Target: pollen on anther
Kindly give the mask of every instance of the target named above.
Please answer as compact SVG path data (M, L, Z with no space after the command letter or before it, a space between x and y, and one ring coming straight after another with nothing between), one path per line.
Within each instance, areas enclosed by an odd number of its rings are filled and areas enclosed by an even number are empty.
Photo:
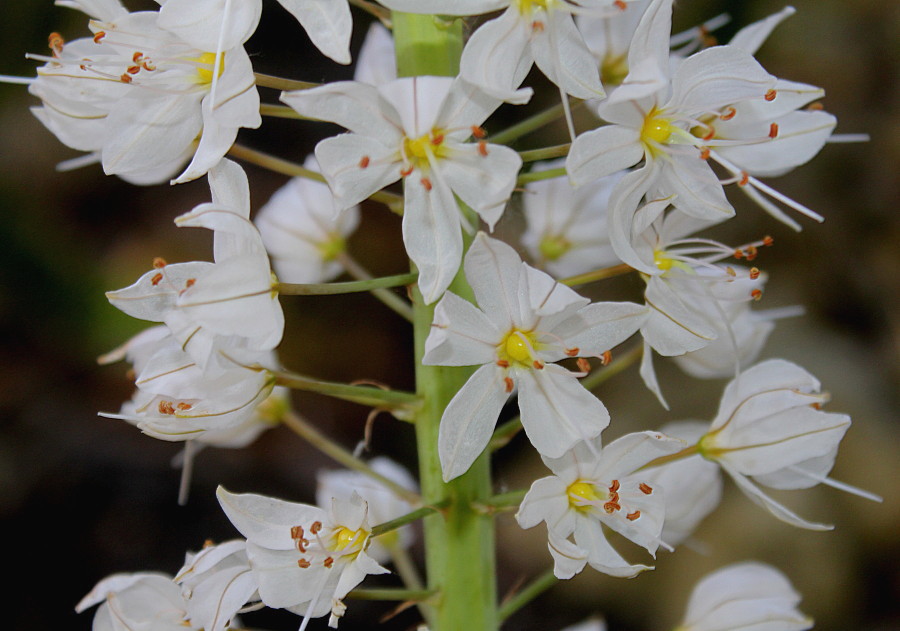
M752 267L749 272L749 276L751 280L755 280L759 278L760 274L761 273L759 269L755 267Z
M315 521L311 524L310 529L311 533L314 535L321 531L322 527L322 523L319 521Z
M591 372L592 367L589 361L585 358L579 358L576 360L576 364L579 370L584 373L588 373Z
M514 383L511 377L504 377L505 391L506 393L510 393L513 391L514 387Z
M53 32L49 35L48 40L49 48L53 51L54 57L58 57L62 51L64 47L65 41L63 37L57 32Z
M773 139L777 137L779 131L779 127L777 123L773 122L770 124L769 135L768 133L769 137Z
M753 300L758 301L762 298L763 293L762 291L758 289L753 289L750 294L753 299Z
M637 510L632 513L627 514L626 517L629 521L634 521L638 519L641 515L641 514L640 510Z
M105 38L107 34L103 31L99 31L94 35L93 39L94 43L95 43L99 44L101 40Z
M486 137L487 133L485 129L481 127L477 126L471 126L471 130L473 137L480 140Z
M731 120L736 114L736 109L732 106L727 106L725 113L721 114L719 118L726 121Z
M196 278L190 278L186 280L185 285L185 289L191 288L196 282Z
M740 186L746 186L749 182L749 175L746 171L742 171L741 174L741 178L738 182L739 187Z
M613 479L609 487L609 492L614 493L618 491L620 487L620 483L617 479Z
M413 172L414 168L411 164L408 167L401 169L400 173L401 177L406 177L410 175Z
M488 157L487 141L482 140L477 143L478 151L479 155L483 157Z
M607 366L612 360L612 354L610 350L606 350L600 355L602 365Z
M333 566L334 561L333 557L328 556L324 559L323 563L324 567L329 568Z
M777 95L777 91L774 89L769 89L765 95L765 97L764 95L765 100L770 102L774 100L775 99Z
M153 261L152 262L152 267L159 269L164 268L167 264L167 263L163 258L159 257L154 257Z
M704 147L703 149L702 147L700 154L700 158L703 160L708 160L710 157L711 152L709 148L708 147Z
M158 405L158 410L160 414L167 415L172 415L176 412L173 404L171 401L161 400Z
M290 530L290 534L292 539L302 539L304 535L304 530L302 526L293 526Z
M565 350L565 354L570 357L575 357L579 354L580 350L578 347L574 347L566 349Z
M423 177L422 179L421 177L421 183L425 189L427 191L431 191L433 187L432 183L429 178L427 178Z
M190 404L183 402L179 402L176 407L178 411L185 411L190 410L193 406Z
M131 60L135 63L139 63L142 61L143 57L143 53L136 51L133 55Z
M648 484L644 483L640 483L639 486L639 490L643 493L647 495L648 495L652 494L653 490Z
M766 235L762 240L762 242L763 246L768 247L772 246L774 243L774 238L770 236Z
M544 23L541 21L537 21L537 20L532 22L532 30L538 32L542 32L544 29Z
M609 514L611 514L618 510L621 510L621 506L615 502L611 501L607 502L603 505L603 509Z
M364 169L368 167L370 163L370 158L368 155L364 155L360 160L358 164L360 168Z
M310 563L307 559L303 558L299 558L301 559L298 559L297 563L300 568L305 569L310 567Z
M124 83L130 83L132 82L132 78L129 74L125 73L124 73L120 76L120 80Z
M625 0L615 0L613 3L615 7L624 12L627 8L627 4L623 1Z
M533 363L533 367L536 369L540 370L544 368L544 364L542 361L538 360L534 360Z
M163 278L163 274L161 273L156 273L151 279L151 283L153 286L157 286L162 280Z
M503 368L508 368L510 365L508 361L500 359L496 361L496 365L497 365Z
M141 66L139 65L134 65L127 68L127 73L132 74L132 75L136 74L141 70Z

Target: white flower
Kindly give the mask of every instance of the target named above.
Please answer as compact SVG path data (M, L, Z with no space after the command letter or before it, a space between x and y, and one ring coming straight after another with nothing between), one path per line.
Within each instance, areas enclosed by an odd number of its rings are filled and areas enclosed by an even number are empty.
M614 174L575 189L565 178L552 178L528 183L521 198L526 224L521 241L539 267L555 277L565 277L616 264L620 261L613 251L608 238L606 210L611 190L622 174ZM542 171L563 166L564 160L538 164L534 171Z
M402 228L406 251L419 270L418 284L427 304L437 300L457 273L462 253L461 216L454 194L474 210L492 227L501 215L513 189L522 159L510 148L479 141L475 143L464 142L471 136L483 139L485 132L479 126L501 103L459 79L425 76L399 79L378 87L354 82L339 82L313 89L284 93L281 99L304 116L332 121L352 132L325 139L316 146L316 156L340 207L345 208L358 203L388 184L403 178L405 203Z
M802 489L825 483L852 490L825 477L833 466L839 444L851 422L848 415L823 412L818 408L830 398L821 392L819 382L805 370L784 360L776 359L762 362L745 371L726 386L717 415L707 432L697 443L700 455L719 464L749 498L781 520L799 527L817 530L828 530L832 526L806 521L764 493L756 484L778 489Z
M53 57L31 56L46 61L28 90L43 101L44 107L32 108L36 116L67 146L96 155L107 174L115 174L138 183L162 182L178 172L189 158L191 162L175 181L181 182L200 177L216 164L232 145L239 128L260 126L259 99L249 58L240 43L221 51L217 72L213 71L216 55L203 48L197 48L157 24L157 12L123 13L107 6L94 7L92 3L81 8L103 14L104 20L89 23L95 37L81 39L59 46ZM215 104L210 93L214 82L216 86Z
M133 317L166 324L187 353L204 369L213 353L218 339L229 338L228 346L263 352L275 348L281 340L284 321L268 259L258 232L249 219L250 203L247 176L240 167L226 159L208 175L213 196L211 201L176 219L177 225L204 227L214 231L214 263L196 262L167 265L161 260L133 285L106 295L112 304Z
M542 456L559 457L576 443L597 436L610 421L603 403L578 384L575 374L554 363L567 357L598 356L626 339L640 327L646 315L646 308L630 303L593 303L523 262L510 246L479 233L465 258L465 272L479 307L448 292L436 307L432 330L426 341L423 363L431 365L461 366L482 364L445 408L441 422L438 447L445 481L464 473L487 444L501 409L514 388L518 387L522 424L529 439Z
M345 269L339 259L346 247L346 239L356 228L359 222L359 206L344 209L336 208L332 193L326 184L306 178L294 177L277 191L256 215L255 222L280 280L290 283L319 283L331 280L340 274ZM315 159L311 155L305 162L305 168L317 170Z
M195 628L201 628L205 631L224 631L235 626L232 621L240 610L249 602L258 601L256 577L250 569L245 540L234 540L206 547L198 553L186 555L185 564L173 580L180 585L187 604L187 618Z
M389 521L412 511L413 506L376 480L360 472L348 470L319 470L317 477L316 503L321 506L329 505L332 500L349 501L354 493L358 493L368 506L369 521L376 525ZM412 544L413 538L412 528L407 526L386 533L372 540L368 552L377 562L386 562L391 558L390 550L398 546L406 548ZM412 491L417 489L416 481L405 468L385 457L377 457L367 463L376 472Z
M192 624L188 619L186 602L179 587L170 576L158 573L113 574L98 583L76 606L76 611L80 613L94 605L101 604L94 615L93 628L99 631L131 631L135 629L151 629L155 631L182 631L201 628Z
M177 33L194 45L212 51L225 50L247 40L256 30L262 11L262 0L166 0L160 12L160 26ZM349 45L352 28L352 18L347 0L279 0L279 4L297 19L317 48L324 54L338 63L346 64L350 63Z
M358 54L354 74L354 80L372 85L382 85L397 79L396 59L394 41L391 32L376 20L371 24Z
M683 621L675 631L721 631L727 629L752 629L756 631L800 631L812 628L813 620L796 609L801 597L783 574L770 566L755 562L747 562L728 566L707 575L699 581L692 592Z
M367 504L356 493L347 501L334 500L328 512L314 506L287 502L272 498L252 494L234 495L219 487L217 494L222 508L234 525L247 539L247 550L252 568L259 582L259 596L266 605L273 608L286 608L307 618L320 617L330 613L329 626L335 627L344 609L341 599L368 575L388 572L366 553L371 531L367 520Z
M613 576L631 577L650 567L629 564L608 543L603 532L604 525L644 548L653 556L661 542L660 536L665 518L665 502L662 490L646 482L644 474L636 471L652 460L678 451L685 446L683 442L654 432L628 434L601 449L600 437L580 443L560 458L541 457L554 475L535 481L523 501L516 516L520 527L531 528L544 520L548 529L550 551L555 561L554 572L557 578L566 579L581 571L586 563L600 571ZM574 537L574 544L567 539Z

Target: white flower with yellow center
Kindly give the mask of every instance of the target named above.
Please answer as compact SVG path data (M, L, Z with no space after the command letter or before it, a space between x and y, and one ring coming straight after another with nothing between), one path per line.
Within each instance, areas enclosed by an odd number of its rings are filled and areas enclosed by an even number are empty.
M478 307L448 292L436 307L432 330L426 341L423 363L430 365L461 366L482 364L447 405L441 420L438 448L445 480L449 480L465 472L487 444L503 405L517 387L522 426L531 442L542 455L558 458L578 442L598 436L610 420L604 405L578 383L576 374L552 362L575 357L598 357L632 335L644 323L647 308L631 303L593 303L523 262L512 248L479 232L465 259L465 273L474 293Z
M219 487L217 494L222 508L233 524L247 540L247 551L251 566L259 582L259 596L264 604L273 608L287 608L307 619L332 614L328 625L335 627L345 608L341 600L369 574L380 574L389 572L367 554L371 531L367 516L367 504L355 492L349 500L333 500L328 512L315 506L287 502L273 498L250 494L234 495Z
M587 564L611 576L631 577L650 567L629 564L609 544L603 531L605 526L646 549L653 556L662 543L660 539L665 516L665 502L662 490L637 471L652 460L682 450L686 444L653 431L629 434L602 448L599 437L578 443L560 458L541 457L554 475L536 480L523 500L516 517L520 527L531 528L543 521L548 527L549 548L555 562L554 572L557 578L569 579Z
M175 175L189 159L191 164L174 180L181 183L201 176L218 163L233 143L239 128L260 126L259 99L249 58L240 43L220 53L216 72L216 53L196 47L158 25L156 12L120 13L107 6L100 14L115 19L90 21L93 38L78 39L68 44L58 41L51 57L31 56L46 63L28 90L43 101L43 107L32 108L34 113L65 145L89 153L102 163L104 171L138 183L157 183ZM214 82L216 86L215 103L210 96Z
M284 93L281 99L304 116L337 123L352 132L325 139L316 145L316 157L341 209L355 205L383 187L403 178L404 190L403 237L407 252L419 270L418 284L427 304L438 300L457 272L462 254L461 216L454 194L481 216L490 227L499 219L512 192L521 163L518 153L507 147L484 142L485 131L479 126L501 103L461 79L423 76L396 80L378 87L356 82L338 82L312 89ZM476 142L465 142L473 136Z

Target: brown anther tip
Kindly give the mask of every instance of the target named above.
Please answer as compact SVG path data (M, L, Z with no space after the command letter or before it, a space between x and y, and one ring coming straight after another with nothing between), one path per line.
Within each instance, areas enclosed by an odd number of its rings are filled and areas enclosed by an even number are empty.
M132 82L132 78L129 74L125 73L123 73L120 77L120 81L124 83L130 83Z
M322 523L319 521L315 521L311 524L310 529L311 533L314 535L321 531L322 527Z
M444 136L443 134L439 134L431 138L431 144L435 146L439 146L444 140Z
M368 167L370 163L370 157L366 155L364 155L360 160L358 164L360 168L364 169Z
M485 129L481 127L477 126L472 126L471 131L474 138L478 139L482 139L486 137L487 133Z
M155 268L160 269L166 266L168 264L167 263L163 258L159 257L154 257L153 261L152 262L152 266Z
M647 495L648 495L652 494L653 490L650 486L645 483L640 483L639 486L639 490L643 493Z
M751 280L755 280L758 279L761 273L759 269L755 267L752 267L749 272L749 276Z
M601 362L603 366L609 365L612 360L612 354L610 350L602 352L601 357Z
M510 393L513 391L514 387L514 383L511 377L504 377L505 391L506 393Z
M497 365L503 368L508 368L510 364L507 360L503 360L501 359L496 361L496 365Z
M131 60L135 63L140 63L143 58L143 53L136 51L133 55Z
M774 100L775 99L777 95L777 91L774 89L769 89L765 95L765 97L764 95L765 100L770 102Z
M540 21L537 20L532 22L531 26L533 31L539 32L543 32L544 28L544 22Z
M705 147L701 149L699 157L703 160L708 160L710 157L711 152L709 148Z
M580 350L578 347L573 347L565 350L565 354L570 357L575 357L579 354Z
M323 563L324 567L329 568L333 566L334 561L333 557L328 556L324 559Z
M304 530L302 526L293 526L290 530L290 534L292 539L299 539L303 538Z
M613 3L615 7L624 12L627 8L627 4L623 1L625 0L615 0Z
M579 370L584 373L589 373L592 369L590 362L585 358L579 358L576 360L576 364Z
M163 274L161 273L156 273L151 279L151 283L153 286L157 286L162 280L163 278Z
M94 43L100 43L101 40L106 37L106 33L103 31L99 31L94 35L93 39Z
M300 568L305 569L310 567L310 563L307 559L303 558L299 558L301 559L298 559L297 563Z
M774 243L774 238L770 236L766 235L762 240L762 242L763 246L768 247L772 246Z
M532 366L536 369L540 370L544 368L544 364L542 361L538 360L534 360Z
M736 114L736 109L732 106L728 106L723 114L720 114L719 118L726 121L733 119Z
M738 182L739 187L740 186L746 186L749 182L749 175L746 171L742 171L741 174L741 178Z
M410 175L413 172L414 168L412 165L409 166L400 170L400 173L401 177L406 177Z
M480 140L477 145L479 155L483 157L487 157L488 155L487 142L483 140Z
M777 137L779 131L779 127L777 123L774 122L770 124L769 134L769 138L773 139Z
M632 513L627 514L626 517L629 521L634 521L640 518L641 514L640 510L637 510Z
M744 251L740 249L736 249L733 254L734 259L742 259L744 255Z
M609 487L609 492L614 493L618 491L620 487L620 483L617 479L613 479Z
M607 502L603 505L603 509L609 514L611 514L618 510L621 510L621 506L615 502L611 501Z
M421 183L425 189L427 191L431 191L433 187L432 183L429 178L424 177L422 178L421 179Z
M763 293L760 289L755 289L751 291L751 296L755 301L759 301L762 297Z
M172 415L175 413L175 409L171 401L161 400L158 405L158 410L160 414L167 415Z
M141 70L141 66L139 65L134 65L127 68L127 73L132 74L132 75L136 74Z

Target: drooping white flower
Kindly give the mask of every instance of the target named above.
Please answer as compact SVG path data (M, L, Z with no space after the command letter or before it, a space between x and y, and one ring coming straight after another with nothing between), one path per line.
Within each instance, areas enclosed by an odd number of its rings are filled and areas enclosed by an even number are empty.
M622 174L614 174L575 189L565 178L552 178L528 183L521 198L527 228L522 236L522 242L537 265L555 277L565 277L620 263L609 242L606 211L610 193ZM535 171L541 171L562 167L565 160L537 164Z
M515 517L522 528L530 528L543 521L547 525L550 551L554 559L554 572L557 578L568 579L581 571L587 563L602 573L620 577L632 577L650 567L630 564L621 557L605 539L603 525L646 549L654 557L658 547L665 517L665 500L661 489L646 482L643 473L637 471L652 460L681 450L686 444L653 431L627 435L602 448L599 437L576 444L573 449L559 458L541 457L554 475L534 481Z
M95 605L100 605L95 614L93 624L93 629L112 631L129 631L140 628L156 631L182 631L199 628L188 621L187 604L178 585L169 576L159 573L144 573L126 574L110 575L98 583L76 606L76 612L80 613Z
M438 449L445 481L464 473L487 444L502 407L517 386L522 423L529 440L544 457L560 457L576 443L597 436L610 421L603 403L578 384L575 374L554 363L567 357L596 357L628 338L640 327L646 316L646 308L630 303L593 303L523 262L512 248L479 232L465 258L465 272L479 307L448 292L436 307L432 330L426 341L423 363L431 365L461 366L482 364L447 405L441 420Z
M281 339L284 321L267 255L258 232L249 219L250 203L247 176L239 166L226 159L208 175L213 196L211 201L176 219L178 226L204 227L214 231L214 263L196 262L167 265L160 260L132 286L106 294L111 303L126 313L140 319L165 323L186 352L205 370L219 338L229 338L228 345L254 351L266 351L275 348Z
M344 268L339 259L346 247L346 239L356 228L359 222L359 206L344 209L336 208L332 193L326 184L306 178L297 177L292 179L276 192L256 215L255 222L280 280L290 283L319 283L331 280L340 274ZM318 170L315 160L311 155L304 164L307 169Z
M813 627L813 620L798 610L797 606L801 598L784 575L773 567L757 562L745 562L724 567L709 574L699 581L692 592L684 619L675 631L720 631L726 629L752 629L756 631L802 631Z
M320 470L317 475L316 503L321 506L329 505L333 499L340 501L349 501L354 493L358 493L368 506L368 515L370 523L377 525L399 517L413 510L413 506L376 480L360 472L348 470ZM372 539L368 552L379 563L388 561L391 557L391 549L399 546L407 549L413 542L413 530L407 526L384 534ZM377 457L367 463L375 471L411 491L417 491L416 481L405 468L385 457Z
M321 617L330 613L329 626L335 627L345 608L341 600L369 574L388 573L366 552L371 534L365 502L355 493L347 501L333 500L329 511L310 505L293 503L253 494L234 495L219 487L217 496L226 515L247 540L247 551L251 566L259 582L259 594L263 603L272 608L286 608L307 618Z
M178 34L194 45L209 51L226 50L247 40L256 31L262 11L262 0L165 0L160 11L160 26ZM279 0L279 4L298 20L315 46L324 54L338 63L347 64L351 61L349 47L352 25L352 18L347 0Z
M216 55L203 48L198 48L158 25L156 12L123 13L111 7L91 4L74 6L105 16L89 23L94 36L58 45L52 57L31 56L46 61L28 90L43 101L43 107L32 108L33 113L66 145L96 155L106 173L119 175L135 183L157 183L177 174L187 160L191 163L174 181L181 182L200 177L217 164L231 146L239 128L260 126L259 99L250 60L239 41L221 52L217 69L214 73ZM215 104L209 94L216 83Z
M508 147L479 142L465 142L469 137L484 138L485 132L479 126L501 103L460 79L424 76L399 79L378 87L354 82L338 82L312 89L284 93L281 99L304 116L336 122L351 132L322 140L316 147L316 157L341 209L358 203L385 186L403 177L404 187L403 237L407 252L419 270L418 284L427 304L437 300L455 276L462 256L461 216L454 194L481 216L492 227L499 218L514 187L521 160L516 152Z
M249 603L260 600L257 594L258 584L249 564L245 540L234 540L207 547L195 554L187 553L185 563L174 579L181 589L186 602L186 618L191 622L191 626L209 631L223 631L234 626L232 621L238 612Z

